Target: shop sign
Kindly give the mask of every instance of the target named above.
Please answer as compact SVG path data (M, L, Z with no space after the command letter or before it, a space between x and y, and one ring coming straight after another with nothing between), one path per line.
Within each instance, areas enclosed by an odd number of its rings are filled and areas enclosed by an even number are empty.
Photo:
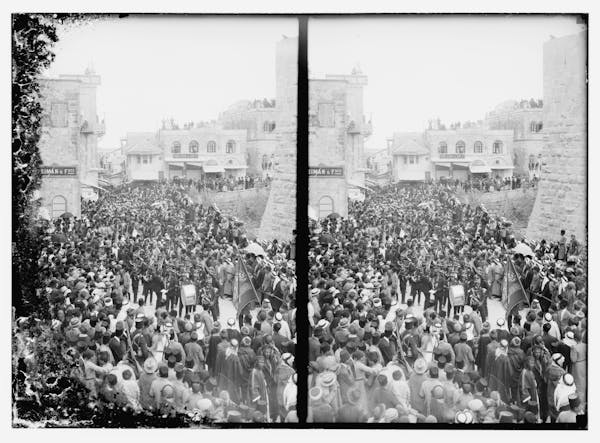
M344 177L344 167L309 167L309 177L335 177L337 178Z
M439 156L439 158L453 159L461 159L465 158L465 154L463 153L440 153Z
M51 166L41 166L41 174L45 176L76 176L77 174L76 167Z

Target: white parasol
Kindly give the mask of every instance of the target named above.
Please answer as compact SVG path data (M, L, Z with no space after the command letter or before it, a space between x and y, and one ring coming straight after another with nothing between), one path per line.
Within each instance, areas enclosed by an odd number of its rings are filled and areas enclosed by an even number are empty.
M255 243L251 243L243 250L247 253L254 254L252 255L259 256L266 256L266 254L264 250L259 244Z
M534 253L531 248L527 245L523 243L519 243L512 251L513 254L520 254L524 256L528 256L533 257Z

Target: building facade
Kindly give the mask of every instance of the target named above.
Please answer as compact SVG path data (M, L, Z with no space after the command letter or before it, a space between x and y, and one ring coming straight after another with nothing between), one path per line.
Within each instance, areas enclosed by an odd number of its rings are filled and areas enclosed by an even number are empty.
M156 181L164 177L164 169L162 151L159 147L157 133L149 132L130 132L123 141L122 151L125 158L125 175L128 181Z
M518 101L512 100L502 103L486 115L485 124L488 129L497 130L513 130L513 164L515 168L514 173L520 175L526 175L530 178L541 176L541 157L544 144L543 127L543 101L531 99Z
M363 89L367 84L367 77L355 69L351 75L326 75L325 78L310 79L309 84L309 204L320 219L334 212L346 218L348 211L348 198L359 198L365 188L366 159L364 155L364 141L372 132L371 122L367 122L363 114Z
M412 133L395 133L392 139L388 139L388 154L391 159L391 177L393 182L406 181L422 181L431 179L431 173L430 152L426 145L425 138L423 133Z
M59 217L67 211L77 217L81 216L81 198L95 198L99 190L98 181L99 164L98 151L98 141L105 133L104 122L99 120L96 107L96 92L101 80L99 76L87 69L84 75L61 75L57 78L40 78L40 92L43 110L42 125L42 134L39 145L42 164L41 168L42 178L40 193L41 204L52 218Z
M235 130L225 129L215 123L215 125L185 129L162 129L158 131L158 140L159 146L164 156L164 172L166 178L183 177L197 179L205 177L231 177L235 178L245 176L247 167L246 130L240 129Z
M439 179L443 177L458 179L462 181L467 179L471 176L484 176L504 178L513 174L513 130L489 130L482 127L475 128L444 130L425 130L425 144L429 148L431 165L431 178Z
M130 132L123 140L122 152L126 159L126 180L130 181L187 178L198 180L205 178L237 178L246 175L247 164L246 137L246 130L227 130L215 123L196 127L189 126L185 129L169 128L161 129L156 132Z
M278 111L275 100L253 100L255 101L243 100L232 105L219 116L219 122L224 129L246 129L247 175L273 176L275 152L277 144L277 127Z

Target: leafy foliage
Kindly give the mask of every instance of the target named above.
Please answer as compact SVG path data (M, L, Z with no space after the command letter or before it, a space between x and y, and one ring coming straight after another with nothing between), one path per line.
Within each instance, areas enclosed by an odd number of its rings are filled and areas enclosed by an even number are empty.
M40 187L41 178L40 173L41 160L38 145L40 139L42 108L39 97L40 89L38 78L41 73L55 59L51 47L57 40L56 27L51 17L42 15L14 14L12 25L12 167L13 246L12 250L13 266L13 305L18 315L41 314L48 313L47 307L37 295L38 282L37 261L39 254L39 244L36 240L37 231L33 225L33 216L37 210L36 205L30 203L33 192Z

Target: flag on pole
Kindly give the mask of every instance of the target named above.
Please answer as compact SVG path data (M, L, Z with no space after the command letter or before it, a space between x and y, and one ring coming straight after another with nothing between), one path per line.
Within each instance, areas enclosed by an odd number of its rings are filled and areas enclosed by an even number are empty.
M233 291L233 303L237 310L238 314L242 312L245 307L250 303L255 300L260 304L260 300L252 283L251 278L248 272L241 256L239 256L235 267L235 271Z
M508 258L505 268L505 285L503 285L502 298L504 304L506 308L506 316L507 318L515 307L522 303L530 304L529 298L523 287L512 260Z

